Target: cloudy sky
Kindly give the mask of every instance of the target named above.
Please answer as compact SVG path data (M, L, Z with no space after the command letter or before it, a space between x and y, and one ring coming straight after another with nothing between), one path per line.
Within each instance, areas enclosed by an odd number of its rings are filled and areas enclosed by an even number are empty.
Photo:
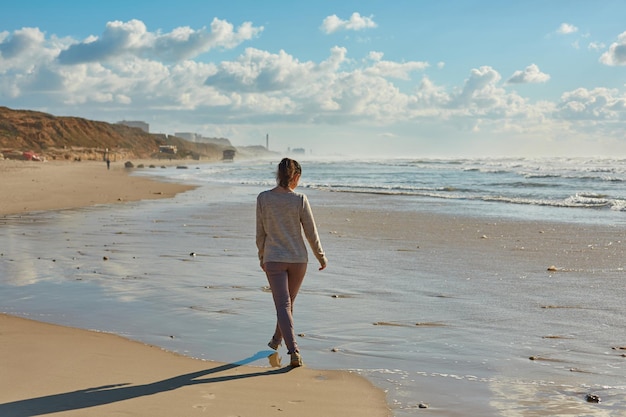
M0 105L12 108L38 110L61 116L78 116L101 121L142 120L150 123L150 131L171 134L182 131L229 138L236 145L264 145L268 133L272 150L302 147L316 155L328 154L427 157L478 156L626 156L626 2L619 0L583 1L575 0L477 1L375 0L309 1L109 0L105 2L30 0L3 4L0 16Z

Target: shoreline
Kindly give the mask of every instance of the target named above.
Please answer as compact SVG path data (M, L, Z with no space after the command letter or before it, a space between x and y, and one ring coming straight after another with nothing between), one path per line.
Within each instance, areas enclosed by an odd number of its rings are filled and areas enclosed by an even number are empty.
M41 414L74 415L79 409L82 416L97 416L121 413L130 416L204 415L208 410L212 414L274 416L278 410L303 417L325 415L360 416L390 416L390 411L383 391L361 376L347 371L326 371L307 368L273 368L253 366L256 360L267 358L271 351L260 351L251 357L229 364L191 358L150 345L111 334L57 325L0 313L0 352L3 374L0 384L0 415L22 417ZM58 210L170 197L197 187L184 184L163 182L147 177L131 176L122 163L112 164L108 171L104 162L44 162L0 161L0 217L38 211ZM134 166L140 163L164 165L163 161L139 161ZM171 165L181 161L165 161Z
M584 310L574 283L578 275L589 275L594 281L619 275L624 267L623 227L478 216L463 211L407 210L380 196L330 193L304 189L311 200L325 248L330 256L332 268L307 282L309 293L302 301L302 311L324 310L331 316L371 292L380 291L380 297L370 298L371 310L358 317L338 318L334 330L357 328L352 339L326 330L319 314L301 318L299 323L309 337L306 359L327 369L386 369L389 365L376 362L375 354L362 360L359 356L328 353L330 348L350 349L350 343L376 339L385 333L385 343L368 343L367 349L386 351L386 343L406 343L414 332L401 327L412 322L442 325L427 331L439 336L454 333L454 343L473 343L466 333L467 329L481 330L473 320L464 320L458 307L492 296L509 298L520 307L508 312L533 319L562 312L572 314ZM193 312L182 324L157 315L158 325L147 331L147 338L130 337L141 342L211 361L215 359L235 363L251 353L246 349L251 334L255 340L266 340L257 330L262 321L254 315L265 303L250 307L260 297L256 283L247 282L251 276L259 277L251 251L240 247L247 245L253 224L251 191L243 189L245 205L237 195L231 201L228 187L210 186L193 192L176 211L186 210L187 205L211 203L210 215L200 217L193 222L201 226L196 237L208 245L180 250L179 285L185 282L197 285L198 269L208 277L201 283L217 295L208 303L201 294L197 299L188 293L182 306L198 307L201 315L196 323ZM579 322L572 327L560 327L560 332L541 325L539 330L521 330L493 346L491 360L504 364L511 373L529 381L536 380L538 370L527 366L528 356L550 353L582 368L577 350L594 352L603 346L617 346L620 342L603 333L601 342L588 342ZM489 386L429 378L428 382L413 382L410 391L398 393L385 380L387 376L368 374L367 380L388 391L387 416L392 411L400 416L417 407L417 400L425 400L432 412L453 416L463 408L466 415L492 415L485 401L495 396L506 409L516 399L491 393ZM228 354L213 346L211 338L194 334L204 319L223 314L240 314L239 326L223 343ZM126 267L131 277L147 273L155 278L161 276L158 268L135 267L134 256L143 254L123 244L125 233L115 238L117 258L107 262L107 267ZM70 327L103 329L115 334L136 335L135 329L112 327L108 324L122 323L131 311L99 308L100 298L96 295L88 304L96 311L115 313L104 326L73 320L62 322ZM391 258L418 280L417 285L398 287L389 294L376 280ZM72 274L77 267L82 271L102 259L101 253L83 254L76 260L71 252L60 248L52 251L57 260L63 256L69 265L67 278L75 276L80 280L103 279L101 274ZM414 357L417 375L435 375L439 372L463 372L460 368L442 363L429 365L438 355L434 350ZM27 253L13 256L23 259L13 265L27 265L30 257L37 268L48 266L36 256L47 256L51 240L46 244L27 246ZM413 298L419 307L395 311L382 305L393 295ZM563 383L563 387L593 380L569 373L563 380L556 372L544 380ZM78 249L96 244L108 253L108 241L72 240L71 249ZM44 290L45 298L71 301L66 288ZM155 244L142 258L159 262L160 254L172 256ZM7 306L29 294L28 288L16 291L9 287ZM214 331L230 331L231 320L218 321L211 326ZM77 223L70 232L92 234L99 226L92 229ZM185 247L185 233L169 235L178 247ZM560 343L575 344L574 353L566 354L558 349ZM477 360L476 355L459 352L458 362ZM503 283L520 292L519 296L497 290ZM63 307L57 311L81 313L86 303L80 302L74 310ZM364 274L363 287L351 279L356 270ZM455 389L462 392L463 406L448 394ZM6 223L20 236L19 217ZM196 350L178 350L178 344L196 342ZM609 407L615 399L603 394L603 404ZM187 257L190 249L200 250L192 262ZM31 234L39 234L39 226L28 226ZM224 286L224 271L234 279ZM150 226L139 222L138 233ZM222 257L223 251L235 251L230 256ZM505 383L507 389L515 390L515 384ZM12 254L11 245L0 251ZM149 207L168 206L165 201ZM110 276L123 279L123 274L114 273ZM351 411L336 410L349 417ZM211 262L218 255L222 263ZM584 328L595 334L594 326ZM394 333L402 333L402 337L394 339ZM375 330L364 330L375 323ZM520 398L518 406L529 399Z

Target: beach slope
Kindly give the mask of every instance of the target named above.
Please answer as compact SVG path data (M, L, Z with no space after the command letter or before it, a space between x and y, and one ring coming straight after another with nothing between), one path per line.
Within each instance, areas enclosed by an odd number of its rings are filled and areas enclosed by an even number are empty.
M182 356L114 335L58 326L0 314L0 353L2 373L0 380L0 414L4 417L21 417L53 414L57 416L143 416L160 417L210 415L263 417L280 415L305 417L310 416L388 416L384 394L358 375L347 372L284 367L278 368L245 366L256 361L267 362L268 350L252 352L250 357L232 364L203 361Z

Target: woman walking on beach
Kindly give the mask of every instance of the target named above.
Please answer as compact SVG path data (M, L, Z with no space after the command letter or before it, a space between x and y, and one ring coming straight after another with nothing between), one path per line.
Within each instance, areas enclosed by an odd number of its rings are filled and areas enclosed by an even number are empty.
M320 265L319 271L326 267L327 261L319 239L313 215L306 195L294 192L301 177L301 165L296 161L285 157L278 165L277 176L277 187L258 194L256 213L256 241L261 268L266 274L272 293L277 315L277 323L274 335L268 344L270 348L277 350L283 339L291 357L290 366L295 367L302 366L302 360L295 338L293 319L293 304L305 276L308 259L306 246L302 235L302 231Z

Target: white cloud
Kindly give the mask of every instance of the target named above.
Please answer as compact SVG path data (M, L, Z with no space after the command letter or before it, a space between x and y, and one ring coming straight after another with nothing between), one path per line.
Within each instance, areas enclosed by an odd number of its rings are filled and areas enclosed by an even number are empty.
M564 93L558 106L557 115L560 118L576 121L591 120L626 120L626 96L619 93L616 89L597 88L590 90L583 88Z
M441 112L442 109L448 108L452 99L450 95L443 87L437 86L427 77L423 77L421 82L413 96L414 101L410 104L413 108L418 109L420 113L427 112Z
M252 108L267 114L279 113L281 117L313 118L330 121L340 117L346 117L354 119L387 120L407 113L408 96L385 78L396 78L407 79L410 72L423 69L428 65L420 62L398 63L381 60L382 53L371 53L367 56L375 62L371 65L347 71L340 69L346 61L346 48L334 47L326 60L319 63L299 61L284 51L275 54L250 48L235 61L223 62L219 65L217 72L207 78L206 85L228 94L238 94L241 98L237 106ZM266 95L266 101L263 106L256 105L262 102L260 95Z
M305 80L311 81L316 65L311 62L302 63L284 51L275 54L248 47L242 56L236 61L225 61L220 64L216 73L209 76L205 83L219 90L245 92L266 92L295 89L300 88Z
M382 52L374 51L370 51L368 55L368 58L373 61L381 61L384 55Z
M600 42L590 42L588 45L588 49L598 51L603 49L607 46L604 43Z
M472 69L469 78L466 80L462 90L456 97L457 105L462 107L466 106L484 108L492 107L498 103L499 99L503 92L503 89L498 88L497 84L501 79L500 74L492 68L488 66L484 66L477 69Z
M531 64L522 71L521 70L515 71L513 75L509 79L506 83L515 84L541 83L547 82L551 76L540 71L539 67L535 64Z
M557 30L557 33L566 35L569 34L575 33L579 30L578 29L577 27L571 24L567 23L562 23Z
M262 31L262 27L257 28L247 21L236 30L231 23L215 18L212 22L209 31L205 28L196 31L188 27L179 27L168 33L149 32L144 23L138 20L133 20L126 22L116 21L107 23L105 31L99 39L91 36L82 42L74 44L62 51L59 55L59 62L69 65L92 62L101 62L114 59L120 56L135 56L140 58L157 59L168 61L178 61L194 57L215 48L222 48L229 49L255 37Z
M364 73L371 75L394 78L405 80L409 80L411 72L424 70L429 67L429 63L425 62L414 61L410 62L402 62L386 61L382 60L382 53L373 65L364 69Z
M28 73L32 73L36 68L40 62L48 62L55 58L63 44L63 42L55 38L48 40L45 39L45 34L37 28L23 28L12 33L4 32L0 32L0 74L5 74L13 70L23 72L26 68Z
M356 31L365 29L376 28L377 26L372 17L367 17L361 16L358 12L354 12L348 20L341 20L337 15L332 15L325 18L320 28L324 33L328 34L343 30L351 30Z
M609 46L609 50L602 54L600 58L600 62L609 66L626 65L626 32L624 32L618 36L618 40Z
M44 35L38 28L22 28L24 29L17 30L11 35L7 32L0 33L0 57L5 60L15 59L21 55L28 54L44 43Z

